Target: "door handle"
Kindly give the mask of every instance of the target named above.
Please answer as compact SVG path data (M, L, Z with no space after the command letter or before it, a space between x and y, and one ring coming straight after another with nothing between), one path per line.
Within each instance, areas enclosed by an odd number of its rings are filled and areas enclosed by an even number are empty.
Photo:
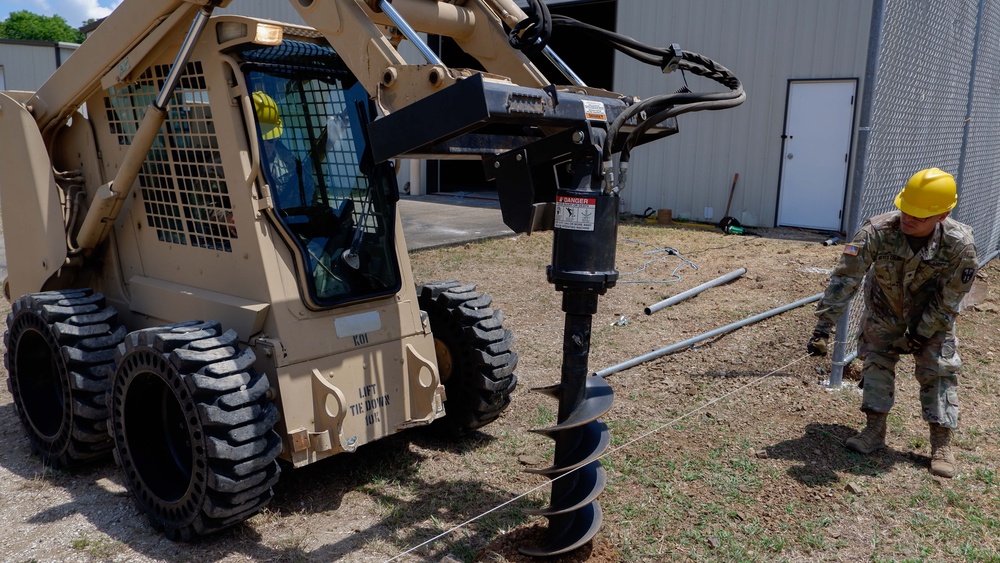
M793 154L792 153L788 153L786 156L787 159L791 160L793 158Z

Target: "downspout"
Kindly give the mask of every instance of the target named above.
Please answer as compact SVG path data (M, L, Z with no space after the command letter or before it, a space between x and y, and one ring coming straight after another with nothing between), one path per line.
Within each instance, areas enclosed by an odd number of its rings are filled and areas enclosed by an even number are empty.
M75 43L61 42L55 42L55 50L56 68L61 67L64 62L61 55L62 53L62 49L66 48L67 49L72 48L74 52L80 45Z

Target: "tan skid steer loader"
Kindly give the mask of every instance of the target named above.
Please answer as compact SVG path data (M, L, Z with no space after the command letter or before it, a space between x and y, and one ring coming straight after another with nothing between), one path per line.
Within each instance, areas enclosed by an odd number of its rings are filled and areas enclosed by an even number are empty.
M574 471L585 477L553 486L551 545L533 551L543 555L569 550L591 539L601 522L596 497L604 485L598 457L607 442L607 429L597 419L610 405L610 388L585 373L590 322L598 296L615 283L614 254L618 184L610 170L611 154L676 131L673 116L696 96L686 93L674 103L646 104L579 84L554 87L521 49L551 53L536 32L552 22L537 0L532 20L511 0L434 1L293 0L307 27L231 15L211 16L226 0L125 0L37 92L0 92L0 199L10 274L2 288L12 306L4 338L8 385L32 449L49 465L70 466L112 454L139 506L169 538L186 540L241 522L266 505L279 475L279 459L297 468L439 419L456 436L490 423L506 409L517 380L513 337L488 295L455 281L414 284L396 206L398 195L393 157L482 158L497 184L505 222L519 233L555 227L557 235L549 278L566 296L567 336L578 350L568 353L561 385L547 391L560 400L560 425L541 431L557 440L552 476ZM717 98L742 101L742 88L727 70L675 47L664 65L704 74L730 88ZM449 36L484 66L476 70L448 68L421 40L418 31ZM409 65L396 49L402 39L412 40L426 61ZM568 223L560 218L566 208L591 212L589 221Z

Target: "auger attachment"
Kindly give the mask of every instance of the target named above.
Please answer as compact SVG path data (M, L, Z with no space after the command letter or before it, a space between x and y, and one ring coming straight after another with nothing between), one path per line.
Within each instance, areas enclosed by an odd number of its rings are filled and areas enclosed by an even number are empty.
M579 189L557 191L552 265L547 270L548 279L563 293L562 309L565 314L562 373L560 384L536 390L559 400L557 425L533 431L555 440L554 463L549 468L528 471L545 475L552 480L551 500L549 506L528 512L544 516L549 520L548 536L544 546L519 548L524 555L543 557L569 552L584 545L594 537L602 522L602 512L597 498L606 485L606 474L598 458L603 454L610 442L609 429L599 418L611 408L614 396L611 387L603 378L588 375L592 319L597 310L598 298L616 284L618 273L614 268L615 248L617 237L617 196L604 194L600 190Z
M526 510L530 514L541 515L549 518L549 543L540 549L522 548L521 553L533 556L548 556L568 552L582 546L596 534L602 522L602 513L597 498L606 486L606 473L598 459L610 443L610 434L606 424L596 419L610 409L613 399L611 387L602 377L584 377L585 382L582 401L576 401L574 394L566 392L562 384L537 390L560 400L560 421L556 426L533 431L554 439L556 443L555 460L551 467L527 471L545 475L553 480L550 505L542 509ZM563 406L571 409L568 416L562 417Z

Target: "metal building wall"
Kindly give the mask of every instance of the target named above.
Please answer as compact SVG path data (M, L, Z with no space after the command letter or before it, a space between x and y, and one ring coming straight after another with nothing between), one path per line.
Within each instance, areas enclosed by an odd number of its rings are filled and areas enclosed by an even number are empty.
M700 112L679 117L680 134L637 150L632 157L629 184L623 194L628 212L641 213L648 207L672 209L674 217L718 221L724 215L734 172L740 175L729 215L750 226L773 226L776 218L782 138L788 79L857 78L861 92L866 64L872 0L618 0L618 32L659 47L678 42L683 49L700 53L731 69L743 82L749 98L742 106L720 112ZM660 71L618 53L615 62L615 90L645 97L674 91L684 83L679 72L661 76ZM690 75L687 80L692 90L713 89L713 84ZM704 217L704 207L713 207L713 217Z
M215 9L214 14L236 14L273 20L287 23L304 25L304 22L290 2L282 0L242 0L238 2L233 2L226 8Z
M66 43L15 41L0 40L0 65L4 66L5 88L10 90L34 91L52 75L57 67L57 59L56 50L59 49L61 61L65 63L71 53L75 51L75 47Z

